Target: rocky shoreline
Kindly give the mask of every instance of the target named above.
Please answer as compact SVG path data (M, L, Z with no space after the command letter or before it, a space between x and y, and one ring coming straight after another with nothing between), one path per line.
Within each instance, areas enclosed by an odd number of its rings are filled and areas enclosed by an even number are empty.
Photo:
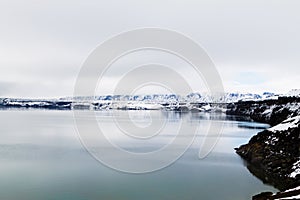
M254 198L251 199L256 200L284 200L282 199L289 200L299 200L300 198L300 187L295 187L297 188L290 189L283 192L278 192L274 194L271 192L263 192L252 197Z
M249 171L265 183L272 185L281 191L283 191L300 186L300 98L292 97L286 97L276 100L272 100L257 102L240 102L228 105L228 109L227 114L231 114L248 116L255 121L268 123L273 127L263 131L252 137L249 142L235 149L237 154L247 161L247 167ZM253 199L277 199L276 194L270 194L267 192L254 196Z

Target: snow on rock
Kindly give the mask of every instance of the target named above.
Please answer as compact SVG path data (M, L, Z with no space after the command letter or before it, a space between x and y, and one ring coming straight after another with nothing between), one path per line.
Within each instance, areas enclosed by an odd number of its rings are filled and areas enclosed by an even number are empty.
M91 96L85 96L65 97L57 99L24 99L2 98L0 100L0 107L6 108L11 107L20 108L18 107L35 108L49 108L53 109L70 108L94 109L98 110L107 109L152 109L157 110L166 108L167 109L171 108L171 110L189 110L208 111L213 112L217 110L219 111L226 112L224 105L230 103L234 104L243 103L247 104L254 103L261 105L261 102L265 102L267 110L262 115L268 115L279 106L268 107L271 103L280 100L279 102L285 101L284 98L291 98L285 96L281 97L275 93L265 92L263 94L232 92L231 92L217 95L213 95L209 93L193 93L186 95L169 94L123 95L113 95ZM290 104L288 109L299 110L299 106ZM235 113L238 114L246 114L250 115L254 110L245 109L250 113ZM210 104L211 108L206 109L206 107L201 108L201 106ZM297 94L297 92L293 90L293 94ZM298 97L290 97L294 99ZM88 103L92 105L87 106Z
M287 94L281 96L292 97L300 97L300 89L294 89L292 90L287 93Z
M298 186L298 187L286 190L285 192L295 191L296 190L300 190L300 186Z
M296 116L300 116L300 98L281 97L280 99L276 100L253 101L251 102L242 102L232 103L228 104L226 113L232 115L241 115L248 116L256 121L267 123L273 126L278 124L287 119Z
M210 111L212 109L210 105L209 104L201 107L203 108L201 109L204 109L204 111Z
M250 93L230 92L221 94L216 96L209 93L203 92L205 93L191 93L185 96L184 95L170 94L164 94L130 95L109 95L90 97L70 97L60 98L60 100L90 100L97 100L130 101L151 102L162 103L166 102L175 101L195 103L210 103L214 102L223 103L229 103L241 101L257 101L271 99L277 99L279 95L269 92L264 92L261 96L260 94Z
M235 150L240 156L247 160L249 164L248 166L254 174L256 176L265 182L271 184L282 191L291 188L298 186L300 182L300 154L299 150L300 138L299 134L300 128L300 104L299 99L292 97L282 97L275 101L247 102L240 102L228 105L227 107L231 114L236 114L247 115L257 121L269 123L273 127L263 131L252 137L248 143L241 146ZM259 194L256 199L260 199Z
M268 130L273 132L280 131L284 131L289 129L290 128L295 128L299 125L300 121L300 116L295 116L297 117L293 117L283 121L283 122L273 127L268 129Z
M295 163L294 164L292 168L294 170L290 175L290 177L294 178L298 175L300 174L300 157L299 160Z
M297 187L292 189L290 189L282 192L276 193L278 194L274 194L270 197L274 197L271 199L278 200L276 199L281 200L285 200L300 199L300 186Z

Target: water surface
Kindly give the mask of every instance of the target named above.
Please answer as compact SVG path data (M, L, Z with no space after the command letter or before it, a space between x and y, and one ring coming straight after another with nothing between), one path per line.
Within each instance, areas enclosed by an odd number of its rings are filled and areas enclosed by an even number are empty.
M247 142L251 136L269 125L247 121L242 118L219 114L197 113L180 113L155 111L153 120L166 120L164 133L155 137L149 141L131 141L122 136L118 136L114 130L114 115L123 116L126 111L97 111L97 119L102 128L110 130L116 143L125 149L138 152L147 152L162 146L173 137L179 124L186 123L191 127L200 125L197 135L193 144L183 156L173 164L161 170L151 173L135 175L115 171L101 164L92 157L81 144L74 123L72 111L38 110L1 110L0 115L0 199L11 200L21 199L25 200L46 199L52 200L65 199L79 200L96 199L208 199L237 200L250 199L255 194L265 191L277 191L272 187L264 184L247 170L242 159L234 153L233 148ZM222 135L214 149L205 159L199 159L198 155L201 142L205 136L203 132L211 122L224 124ZM131 119L141 125L149 123L149 111L130 111ZM124 116L125 124L128 119Z

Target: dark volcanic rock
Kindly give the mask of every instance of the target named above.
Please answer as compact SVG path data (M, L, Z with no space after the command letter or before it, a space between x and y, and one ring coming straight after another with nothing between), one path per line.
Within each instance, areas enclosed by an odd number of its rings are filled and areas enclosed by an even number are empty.
M282 192L277 192L279 193L274 194L271 192L263 192L252 197L252 200L279 200L283 198L286 199L294 200L299 199L297 196L300 195L300 189L298 188L293 188L293 189Z
M299 115L300 115L300 98L294 97L279 97L279 100L250 101L243 101L235 103L228 104L226 113L230 115L237 115L248 116L255 121L269 124L273 126L280 123L289 117L293 117Z
M297 126L280 131L281 130L271 130L273 131L266 130L259 133L250 139L249 143L241 146L235 150L237 153L246 160L248 161L248 166L249 171L259 178L265 182L273 185L280 190L285 190L289 188L295 187L300 185L300 176L292 177L291 173L296 170L294 164L299 160L300 154L300 123L298 122Z
M300 97L281 97L276 100L253 101L233 103L227 106L227 114L248 116L255 121L266 123L277 126L259 133L250 139L249 143L236 148L236 152L247 161L247 167L249 171L264 182L272 185L282 191L291 188L296 187L300 185L300 177L299 173L300 169ZM299 188L297 191L272 194L270 192L266 192L253 196L253 199L260 200L266 200L277 199L285 197L290 197L294 200L293 195L300 193Z
M252 200L267 200L271 198L272 198L273 193L271 192L263 192L259 194L258 194L254 196L253 196Z

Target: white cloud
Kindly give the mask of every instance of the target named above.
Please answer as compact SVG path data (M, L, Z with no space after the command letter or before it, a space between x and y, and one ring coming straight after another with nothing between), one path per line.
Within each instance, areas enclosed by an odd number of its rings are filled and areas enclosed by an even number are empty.
M42 2L34 0L24 1L19 0L13 1L4 0L0 2L0 88L7 88L0 91L0 96L28 96L32 97L72 95L74 83L81 65L90 52L99 44L116 33L140 27L158 27L172 29L188 35L204 47L214 61L224 82L225 89L232 91L265 91L286 92L299 84L300 64L300 29L299 25L300 17L298 10L300 2L296 1L280 1L268 0L263 2L258 0L242 2L234 0L224 2L216 1L179 0L169 1L150 0L142 1L133 0L117 1L95 1L47 0ZM263 82L252 83L240 80L245 72L249 72L265 78Z

